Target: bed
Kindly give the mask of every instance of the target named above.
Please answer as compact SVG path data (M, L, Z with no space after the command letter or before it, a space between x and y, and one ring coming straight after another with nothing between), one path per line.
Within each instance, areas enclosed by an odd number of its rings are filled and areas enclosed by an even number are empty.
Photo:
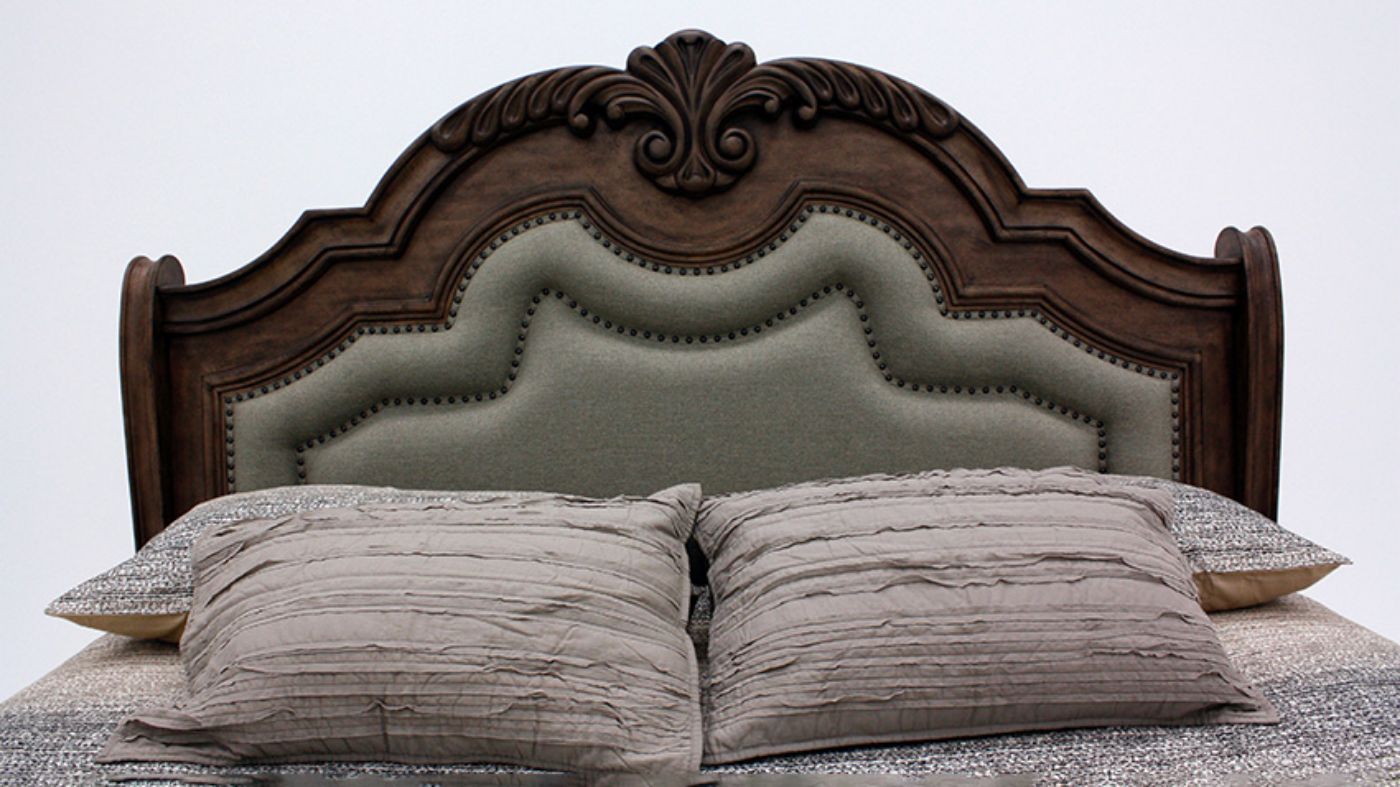
M757 62L748 47L687 30L631 53L625 69L574 66L520 78L452 109L395 162L363 208L309 212L264 256L217 280L188 285L175 258L132 260L122 290L121 369L136 546L143 546L189 509L233 493L321 484L388 485L410 489L546 489L580 496L638 495L692 480L718 494L825 478L965 467L1076 468L1181 481L1274 516L1278 484L1283 329L1277 255L1266 230L1222 230L1211 258L1188 257L1150 243L1116 221L1085 191L1028 189L995 147L959 113L916 86L861 66L812 58ZM720 766L690 781L727 783L788 773L817 782L895 777L933 783L1340 783L1400 780L1400 648L1297 594L1211 618L1233 663L1279 710L1279 726L1108 727L833 750ZM0 777L31 784L154 778L212 779L349 777L530 780L491 768L353 764L223 768L95 763L95 755L124 715L174 697L182 678L175 646L109 634L0 707ZM703 658L707 622L691 625Z

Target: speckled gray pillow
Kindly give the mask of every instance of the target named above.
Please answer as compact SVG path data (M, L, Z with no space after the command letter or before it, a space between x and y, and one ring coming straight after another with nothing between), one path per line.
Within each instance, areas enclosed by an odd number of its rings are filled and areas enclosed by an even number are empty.
M1204 610L1219 611L1257 605L1308 587L1339 566L1351 563L1349 559L1287 530L1269 518L1229 498L1187 484L1149 477L1112 475L1108 477L1129 485L1162 489L1173 494L1175 510L1171 528L1179 549L1191 564Z
M530 496L543 493L426 491L350 485L304 485L238 493L217 498L196 506L147 543L136 555L64 593L47 607L46 614L98 629L138 638L179 642L192 601L191 546L207 527L321 509L351 507L366 503L414 503Z
M61 595L45 612L90 627L135 637L178 642L192 598L188 551L195 538L209 525L324 508L350 507L365 502L417 502L478 498L500 493L426 491L346 485L307 485L233 494L200 504L176 521L131 558ZM1149 477L1113 476L1127 483L1170 490L1176 500L1173 533L1179 547L1192 566L1203 606L1210 612L1254 605L1307 587L1349 559L1284 529L1270 519L1223 496L1189 485Z

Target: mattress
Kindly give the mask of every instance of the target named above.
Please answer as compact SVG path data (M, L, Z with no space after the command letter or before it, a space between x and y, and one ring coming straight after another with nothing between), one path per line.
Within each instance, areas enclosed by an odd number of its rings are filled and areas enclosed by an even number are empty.
M1342 617L1307 597L1293 595L1258 608L1213 614L1222 641L1244 675L1276 705L1283 722L1275 726L1127 727L1007 735L910 745L859 748L774 758L713 769L713 782L792 784L782 774L823 774L820 783L966 783L1061 784L1171 785L1400 783L1400 646ZM171 783L163 775L194 783L237 783L259 775L290 785L312 777L434 778L437 783L523 783L498 766L430 767L375 764L214 769L183 765L94 764L93 759L120 718L138 708L169 702L179 694L183 676L176 648L108 634L0 706L0 783L32 785ZM704 645L703 627L693 632Z

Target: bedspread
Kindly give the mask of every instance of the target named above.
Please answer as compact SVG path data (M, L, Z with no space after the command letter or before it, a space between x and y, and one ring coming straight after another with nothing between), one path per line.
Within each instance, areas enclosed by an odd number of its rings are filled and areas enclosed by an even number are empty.
M1315 784L1400 782L1400 647L1305 597L1294 595L1261 607L1212 615L1222 640L1238 667L1277 707L1283 722L1277 726L1131 727L1004 735L921 744L862 748L775 758L714 769L712 776L722 784L740 774L880 774L924 780L934 776L1015 777L1016 783L1131 784L1279 784L1294 780ZM119 720L134 709L171 701L180 691L183 672L174 646L107 635L0 706L0 783L33 785L101 784L111 779L161 772L199 778L253 773L400 776L418 777L507 770L496 766L437 768L383 764L300 766L216 770L184 765L96 765L93 758Z

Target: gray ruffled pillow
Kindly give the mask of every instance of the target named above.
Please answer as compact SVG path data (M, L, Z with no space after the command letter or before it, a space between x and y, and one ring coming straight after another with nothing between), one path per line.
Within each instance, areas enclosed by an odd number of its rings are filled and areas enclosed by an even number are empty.
M829 748L1092 726L1277 722L1275 710L1233 667L1198 600L1192 573L1167 527L1175 501L1170 493L1069 468L1045 471L1005 470L935 472L814 482L707 499L701 506L695 534L709 560L715 611L709 628L705 759L710 765Z
M591 498L551 495L409 503L369 503L209 527L193 546L194 596L180 653L188 683L174 706L143 710L121 722L97 761L171 761L215 765L258 762L496 763L554 770L683 773L698 769L702 750L696 655L685 627L690 590L686 547L702 492L698 485L681 485L644 497Z

